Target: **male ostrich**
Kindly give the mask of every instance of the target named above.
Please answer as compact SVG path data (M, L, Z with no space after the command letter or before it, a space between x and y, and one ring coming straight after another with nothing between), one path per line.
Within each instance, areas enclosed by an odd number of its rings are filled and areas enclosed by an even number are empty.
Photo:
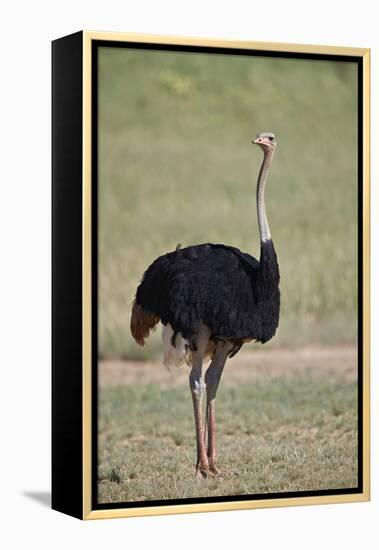
M196 471L198 478L221 473L216 466L215 406L216 394L226 360L236 354L244 343L254 340L265 343L273 337L278 326L280 305L279 278L279 269L266 215L264 194L268 171L277 146L274 133L264 132L259 134L253 142L262 148L264 155L257 183L256 196L258 221L260 236L260 261L234 247L218 244L201 244L173 251L159 257L148 267L136 292L131 318L131 333L138 344L142 346L159 319L163 325L164 364L168 365L186 363L190 366L189 384L192 396L195 421L197 448L197 460ZM202 366L205 358L212 358L203 381ZM206 392L206 417L204 426L202 419L202 400Z

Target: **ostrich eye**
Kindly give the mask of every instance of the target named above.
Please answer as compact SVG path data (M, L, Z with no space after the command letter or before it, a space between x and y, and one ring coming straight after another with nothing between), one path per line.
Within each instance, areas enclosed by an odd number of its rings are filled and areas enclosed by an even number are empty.
M275 139L271 136L269 136L269 140L272 141Z

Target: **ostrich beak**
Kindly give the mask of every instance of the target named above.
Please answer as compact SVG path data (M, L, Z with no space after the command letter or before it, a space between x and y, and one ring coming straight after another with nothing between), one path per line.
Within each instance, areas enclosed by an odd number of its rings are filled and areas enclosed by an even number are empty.
M253 144L262 145L271 145L271 143L268 138L264 137L259 137L252 141Z

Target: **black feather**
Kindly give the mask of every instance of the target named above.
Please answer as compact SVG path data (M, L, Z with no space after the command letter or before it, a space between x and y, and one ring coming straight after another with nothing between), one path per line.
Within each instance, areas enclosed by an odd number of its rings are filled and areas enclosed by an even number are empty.
M219 244L203 244L175 250L157 258L145 272L136 293L136 301L142 308L159 316L164 325L170 323L176 336L178 332L189 341L193 350L200 325L205 324L210 328L213 341L226 340L234 342L238 350L244 339L252 339L265 343L273 337L278 326L280 305L279 278L279 270L274 246L271 240L262 243L260 261L236 248Z

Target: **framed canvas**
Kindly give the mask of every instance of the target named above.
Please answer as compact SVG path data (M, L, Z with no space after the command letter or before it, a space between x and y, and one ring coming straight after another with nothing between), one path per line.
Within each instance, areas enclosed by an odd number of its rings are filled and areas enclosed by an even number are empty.
M361 501L369 499L369 49L355 48L229 41L83 31L52 42L53 148L53 267L52 508L82 519Z

